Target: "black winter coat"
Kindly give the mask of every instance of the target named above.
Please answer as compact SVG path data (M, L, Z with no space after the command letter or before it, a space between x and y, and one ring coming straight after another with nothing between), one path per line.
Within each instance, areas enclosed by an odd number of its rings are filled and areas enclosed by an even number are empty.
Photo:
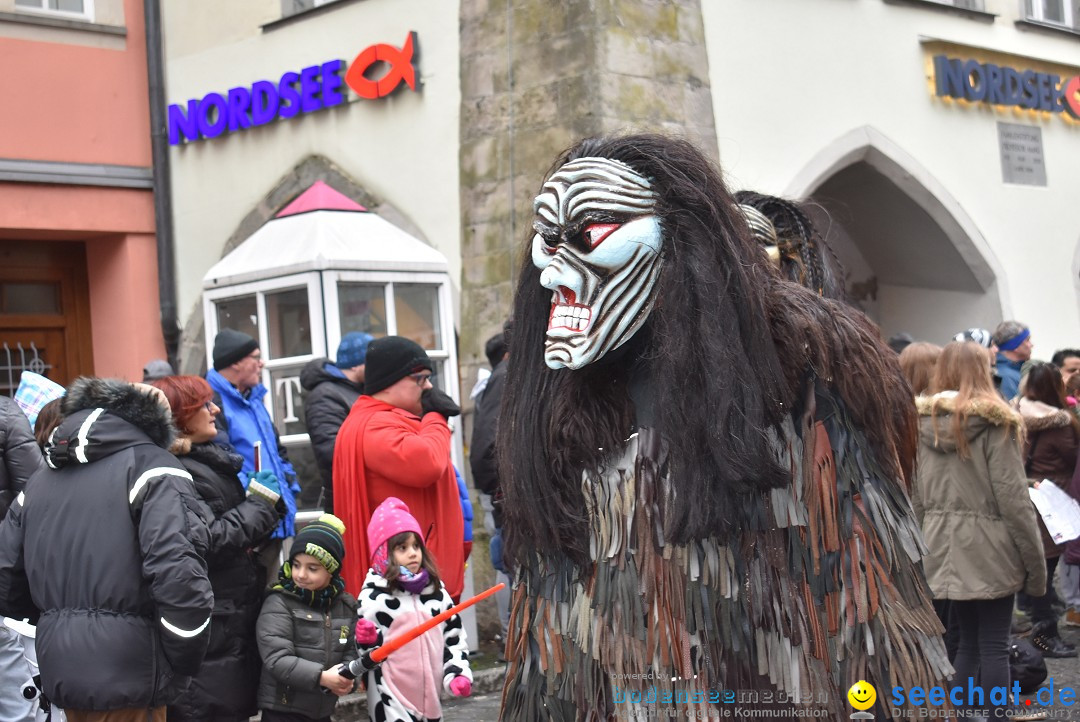
M189 474L166 449L172 442L171 414L151 396L124 382L82 378L71 386L63 404L66 418L45 450L49 467L34 476L0 528L0 613L11 614L27 590L40 613L35 646L45 695L62 707L100 711L120 708L160 706L179 696L198 669L208 644L212 594L203 557L210 541Z
M0 463L0 519L2 519L14 498L25 489L26 483L31 476L45 466L41 450L38 446L27 417L13 400L5 396L0 396Z
M259 708L289 712L298 712L314 719L330 716L338 699L334 694L324 691L319 682L322 671L358 657L354 634L357 617L357 602L353 596L343 591L338 594L327 613L309 606L293 595L279 591L270 591L266 596L257 625L259 646L264 665L259 688L258 698Z
M335 368L328 358L320 358L310 362L301 370L300 381L305 393L303 405L305 417L305 424L311 439L314 455L323 480L324 498L324 508L327 513L333 513L332 497L333 492L332 465L337 434L354 403L363 392L363 384L355 384L348 379L334 374ZM326 370L329 365L333 370Z
M507 373L508 364L505 360L495 368L475 405L473 434L470 452L470 465L473 475L473 482L478 491L497 497L500 487L497 459L495 450L497 426L502 397ZM501 529L501 502L495 508L495 526Z
M210 720L223 717L239 718L252 716L257 712L256 695L261 667L255 636L255 627L262 601L265 573L250 548L268 538L280 518L273 505L258 498L248 498L237 476L243 461L239 455L213 443L193 445L181 440L172 448L193 479L197 496L206 506L205 514L209 519L209 548L206 559L214 600L209 646L201 668L186 694L168 709L168 720Z

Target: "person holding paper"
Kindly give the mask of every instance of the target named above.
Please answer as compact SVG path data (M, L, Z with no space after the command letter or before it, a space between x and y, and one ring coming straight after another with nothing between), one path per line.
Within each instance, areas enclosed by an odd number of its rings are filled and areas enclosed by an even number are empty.
M1027 436L1024 453L1026 474L1030 482L1036 485L1043 480L1049 480L1063 490L1068 490L1076 465L1078 448L1080 444L1080 421L1068 408L1060 369L1052 363L1035 363L1031 367L1022 386L1023 390L1015 405L1022 416ZM1076 657L1076 648L1064 642L1059 633L1054 603L1058 601L1053 588L1053 580L1059 559L1065 548L1065 543L1056 543L1046 529L1045 524L1040 523L1047 568L1047 591L1043 596L1030 598L1033 627L1032 642L1047 657Z
M986 349L973 342L952 342L945 346L938 361L929 396L916 399L920 417L918 469L911 491L912 508L923 531L928 551L924 561L925 575L935 599L950 599L960 627L954 684L977 684L985 690L1009 684L1008 643L1015 593L1022 589L1033 596L1045 593L1046 569L1033 506L1028 495L1022 455L1022 420L995 391L990 374L991 359Z

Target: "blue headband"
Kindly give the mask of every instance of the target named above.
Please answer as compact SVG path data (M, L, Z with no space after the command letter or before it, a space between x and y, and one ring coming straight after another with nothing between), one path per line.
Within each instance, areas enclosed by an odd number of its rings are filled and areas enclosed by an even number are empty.
M1003 351L1013 351L1025 342L1030 336L1030 329L1025 329L1015 336L1006 342L999 344L999 349Z

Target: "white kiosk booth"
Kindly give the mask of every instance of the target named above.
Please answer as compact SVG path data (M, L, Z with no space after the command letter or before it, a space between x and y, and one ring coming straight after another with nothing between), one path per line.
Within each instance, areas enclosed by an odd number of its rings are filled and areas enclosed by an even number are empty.
M264 361L263 382L268 389L267 407L300 479L298 527L320 515L321 481L306 428L299 375L304 365L315 358L334 357L341 336L359 330L377 337L400 334L423 346L434 363L435 384L457 400L461 399L448 267L444 255L324 184L319 180L214 266L205 274L203 298L208 367L212 367L213 338L224 327L242 331L258 339ZM460 431L455 431L452 447L452 459L460 470L464 461ZM474 614L463 619L474 649L476 639ZM465 597L471 594L471 573L466 574ZM353 528L346 533L366 533Z

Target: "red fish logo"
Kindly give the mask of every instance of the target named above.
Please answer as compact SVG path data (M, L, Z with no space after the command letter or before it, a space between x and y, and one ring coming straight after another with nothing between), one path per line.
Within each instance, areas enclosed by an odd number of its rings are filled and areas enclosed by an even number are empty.
M362 98L375 99L389 95L403 82L412 90L417 90L417 71L414 61L416 33L410 32L405 43L400 49L385 43L373 45L361 51L351 64L345 76L345 83ZM380 61L389 64L389 70L378 80L370 79L364 75L371 67Z

